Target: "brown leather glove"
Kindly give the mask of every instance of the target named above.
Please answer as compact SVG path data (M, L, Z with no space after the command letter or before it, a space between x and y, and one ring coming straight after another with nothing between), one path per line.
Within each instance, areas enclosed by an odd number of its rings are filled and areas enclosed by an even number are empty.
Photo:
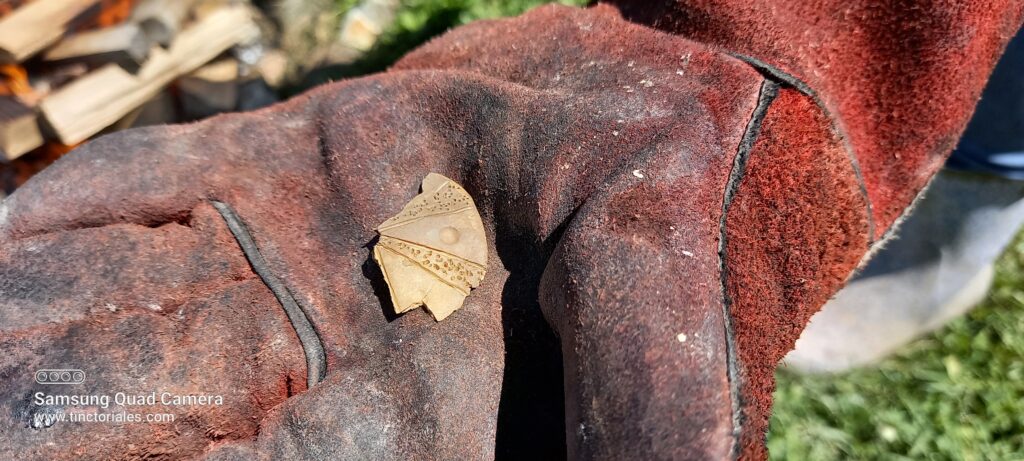
M97 139L62 159L0 204L0 411L14 423L0 425L0 457L116 459L325 459L534 457L700 459L762 456L774 365L791 346L807 319L843 282L895 216L871 211L872 190L838 129L836 112L826 110L796 81L699 43L626 22L609 6L585 10L546 6L520 18L464 26L410 54L387 73L329 85L264 111L223 116L190 125L133 130ZM490 240L489 275L458 312L439 324L419 310L394 318L381 274L369 257L377 225L403 207L428 172L442 173L462 184L478 203ZM218 395L222 404L130 407L128 412L174 414L171 423L79 423L55 420L63 412L115 413L121 408L36 404L36 393ZM83 369L84 383L59 389L32 381L37 369ZM976 79L956 83L968 94L977 94L1005 36L972 36L993 50ZM922 180L883 208L906 207ZM964 107L953 136L967 118Z

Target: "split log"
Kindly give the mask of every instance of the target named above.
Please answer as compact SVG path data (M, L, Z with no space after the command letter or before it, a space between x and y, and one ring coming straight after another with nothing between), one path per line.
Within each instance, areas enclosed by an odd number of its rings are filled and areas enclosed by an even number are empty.
M174 79L199 67L234 45L254 38L258 32L246 10L241 7L228 7L211 15L179 33L167 52L155 46L151 51L149 59L135 76L116 65L110 64L94 71L50 95L43 100L40 107L46 121L63 143L70 144L81 142L115 122L152 97Z
M11 96L0 96L0 158L7 160L12 160L43 144L43 138L39 128L35 111Z
M45 53L44 60L56 63L82 62L90 65L97 66L108 63L114 63L131 72L136 72L148 56L152 43L139 25L132 23L126 23L121 25L79 33L63 40Z
M79 21L97 12L99 8L99 0L47 0L32 2L17 9L12 13L0 20L0 62L20 62L32 56L58 40Z

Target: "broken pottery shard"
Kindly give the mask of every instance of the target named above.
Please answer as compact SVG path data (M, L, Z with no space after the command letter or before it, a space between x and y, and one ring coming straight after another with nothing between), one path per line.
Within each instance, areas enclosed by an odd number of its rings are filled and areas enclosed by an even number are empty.
M436 321L440 321L461 307L466 296L481 283L486 271L487 257L487 243L481 218L471 197L463 188L450 179L431 172L422 182L421 193L415 197L395 216L387 220L377 228L380 238L374 249L374 258L381 268L388 286L396 313L402 313L424 305Z

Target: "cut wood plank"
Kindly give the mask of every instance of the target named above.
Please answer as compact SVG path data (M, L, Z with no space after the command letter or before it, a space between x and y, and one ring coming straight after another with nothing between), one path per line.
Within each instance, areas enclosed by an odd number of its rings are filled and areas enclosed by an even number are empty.
M163 46L168 46L174 39L195 0L141 0L134 8L130 20L139 24L142 29L152 41Z
M43 144L43 138L40 131L35 111L23 104L14 97L10 96L0 96L0 158L7 160L12 160Z
M132 23L127 23L116 26L79 33L64 39L44 54L44 60L56 63L62 63L81 62L92 65L100 65L108 63L117 64L131 72L137 71L148 55L152 44L149 38L143 32L139 25Z
M32 2L19 8L9 15L0 20L0 62L20 62L35 54L60 39L68 29L73 27L76 21L85 18L99 11L99 0L44 0Z
M255 38L258 32L246 9L242 7L228 7L209 16L179 33L169 49L165 51L158 47L152 48L149 59L134 76L118 66L111 64L91 72L44 98L39 107L46 121L64 144L72 144L80 142L112 124L149 99L177 77L194 70L236 44Z

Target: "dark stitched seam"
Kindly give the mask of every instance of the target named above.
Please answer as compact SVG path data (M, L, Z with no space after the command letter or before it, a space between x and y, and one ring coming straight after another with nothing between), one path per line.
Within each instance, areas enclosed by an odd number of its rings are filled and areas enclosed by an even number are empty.
M792 87L805 94L812 97L815 101L820 103L817 93L805 82L790 74L772 65L753 57L741 54L728 52L728 54L744 62L753 67L758 71L773 80Z
M726 258L727 214L743 177L749 155L761 129L761 125L769 107L778 94L779 86L775 81L765 78L762 83L757 105L752 114L738 148L725 190L720 221L720 235L718 252L723 306L723 319L725 330L728 376L732 409L732 444L730 452L732 459L738 459L740 446L739 441L741 435L743 419L742 406L742 398L740 392L740 364L737 356L731 312L731 301L728 295L727 284L728 271Z
M779 83L792 87L811 98L823 112L830 121L831 128L834 134L840 141L852 166L861 196L864 201L866 209L866 217L868 225L868 249L878 240L875 234L876 227L873 214L873 205L868 195L866 185L858 159L838 118L833 116L820 97L807 83L792 75L778 68L756 58L731 52L730 55L746 63L754 68L767 78L775 80Z
M226 204L215 200L211 202L224 219L253 269L275 296L283 308L299 340L305 355L307 367L307 389L324 379L326 371L326 358L321 340L310 321L307 313L298 303L287 287L269 268L250 232L232 208Z

